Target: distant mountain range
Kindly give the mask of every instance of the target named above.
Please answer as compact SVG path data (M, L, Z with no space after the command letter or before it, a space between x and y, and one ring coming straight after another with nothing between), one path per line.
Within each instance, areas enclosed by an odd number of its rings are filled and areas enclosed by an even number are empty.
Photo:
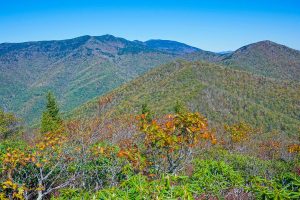
M18 43L14 44L6 43L0 45L0 92L0 105L6 109L16 112L28 122L32 122L38 119L40 113L44 103L45 91L52 90L57 95L64 111L68 111L96 96L101 95L146 72L150 69L160 64L165 63L177 58L185 52L193 52L199 49L175 42L170 45L168 41L157 41L153 40L148 42L130 41L109 35L105 35L100 37L84 36L68 40ZM177 47L172 49L172 44Z
M0 106L9 111L15 112L29 124L35 123L39 119L44 104L45 92L51 90L55 93L64 112L70 112L75 108L92 99L106 94L124 84L146 73L150 70L160 65L169 63L178 59L193 61L200 60L215 63L224 67L248 71L259 76L265 76L271 79L283 81L293 82L293 89L298 89L300 73L300 52L269 41L263 41L243 47L234 52L216 53L202 50L179 42L166 40L130 41L109 35L101 36L84 36L67 40L17 43L6 43L0 44ZM193 86L193 78L186 82L186 87ZM161 89L163 94L164 85L159 85ZM138 87L144 88L142 81ZM231 74L237 72L228 69ZM168 75L167 80L172 80ZM216 73L215 79L219 78ZM176 74L180 73L174 69ZM213 73L210 77L214 77Z

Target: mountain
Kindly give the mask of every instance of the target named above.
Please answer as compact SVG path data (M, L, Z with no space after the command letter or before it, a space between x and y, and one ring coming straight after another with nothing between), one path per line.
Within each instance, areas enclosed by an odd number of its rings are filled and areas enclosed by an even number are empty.
M160 64L166 63L190 52L201 51L196 48L177 42L152 40L146 42L130 41L110 35L104 35L102 36L84 36L72 39L55 41L47 41L16 43L6 43L0 44L0 106L7 110L15 112L27 122L31 123L35 121L40 117L41 111L44 105L45 94L48 90L52 90L58 98L59 102L64 112L69 111L94 97L101 95L146 72L150 69Z
M15 112L29 124L37 122L44 106L45 93L49 90L53 91L57 97L63 112L69 113L74 109L95 97L101 96L138 77L142 75L158 65L165 64L178 59L183 59L189 61L195 61L202 60L233 69L251 72L255 76L264 76L277 79L281 84L281 81L292 81L299 82L300 58L300 52L267 40L245 46L233 52L216 53L199 49L176 41L165 40L131 41L110 35L102 36L83 36L66 40L17 43L6 43L0 44L0 106L9 111ZM161 93L164 93L164 87L160 86ZM228 69L232 74L237 73ZM214 81L218 82L217 75Z
M232 51L220 51L222 52L219 52L217 53L222 55L225 54L230 54L234 52Z
M110 97L111 101L102 112L113 118L130 114L136 114L140 112L142 104L147 103L154 113L165 114L171 112L176 101L183 102L191 111L198 111L205 115L210 121L213 126L221 126L226 123L245 121L256 127L261 127L268 131L273 130L277 130L291 134L296 134L300 125L300 108L299 104L300 94L300 84L292 81L280 81L247 72L236 70L217 64L202 62L175 61L161 66L154 69L142 76L110 92L102 97L98 97L83 105L78 108L71 113L71 117L91 117L97 115L98 111L98 102Z
M249 71L255 73L274 78L284 80L284 79L298 81L300 80L300 51L292 49L283 45L278 44L270 41L262 41L242 47L230 54L226 56L222 59L222 63L231 66L235 68Z
M272 78L283 80L291 80L299 82L300 78L300 51L269 41L261 41L256 43L255 43L244 46L240 48L235 51L226 51L217 53L206 51L198 51L187 54L182 57L187 60L192 61L202 60L217 63L234 69L248 71L260 75Z
M167 40L149 40L144 43L148 46L148 47L166 52L175 54L182 55L199 51L200 49L193 47L190 46L179 42Z

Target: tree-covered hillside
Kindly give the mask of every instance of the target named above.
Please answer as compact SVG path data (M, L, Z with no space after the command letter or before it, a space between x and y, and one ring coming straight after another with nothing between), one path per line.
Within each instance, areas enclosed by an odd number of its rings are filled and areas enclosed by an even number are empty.
M271 41L261 41L256 43L250 44L242 47L233 52L215 53L207 51L198 51L182 56L187 60L193 61L202 60L221 64L238 70L243 70L247 71L264 76L284 80L291 80L299 82L300 78L300 51L276 43Z
M180 43L172 42L172 45L179 49L175 52L163 49L159 44L149 46L147 42L131 41L109 35L102 36L84 36L77 38L67 40L17 43L16 44L6 43L0 44L0 105L7 110L16 112L19 116L25 119L25 122L31 123L36 121L41 112L41 108L44 104L43 97L48 90L52 90L58 97L59 102L62 106L63 111L69 111L94 97L101 95L142 74L154 67L160 64L168 62L179 56L189 52L197 51L199 49ZM152 40L151 44L156 40Z
M158 66L179 58L184 60L195 61L201 60L222 65L237 70L243 70L266 77L273 78L272 82L289 81L299 82L300 56L299 51L268 41L263 41L245 46L233 52L221 53L215 53L198 49L182 43L167 40L131 41L109 35L102 36L87 36L66 40L18 43L14 44L8 43L0 44L0 105L4 110L14 112L28 124L36 123L41 113L41 109L45 103L43 97L49 90L53 91L62 107L62 112L68 112L77 107L96 97L101 96ZM236 99L232 95L224 92L226 85L222 85L217 94L211 95L211 101L218 101L218 98L227 99ZM281 102L280 106L275 108L283 109L291 102L287 101L287 105ZM245 87L242 95L250 92L251 88ZM262 112L273 112L273 106L268 105L269 109ZM291 87L287 85L288 90L294 90L294 84L290 83ZM254 104L258 105L262 102L254 100ZM269 120L274 122L274 117L279 118L273 115ZM176 71L178 77L185 76ZM163 84L159 88L165 93ZM237 72L228 70L232 75ZM222 73L219 79L224 79ZM223 81L219 84L228 84ZM262 114L254 114L258 117ZM268 103L264 102L263 107ZM281 112L276 109L276 113Z
M245 46L240 48L234 52L227 55L222 59L222 63L233 67L236 69L240 69L263 75L265 76L283 80L293 80L299 82L300 78L300 51L292 49L283 45L278 44L270 41L262 41L256 43Z
M96 98L80 107L75 110L72 115L81 117L98 113L98 103L107 98L112 99L110 104L106 110L111 116L116 116L128 113L137 113L141 105L147 103L152 110L157 113L164 114L172 111L172 107L179 101L193 111L198 111L202 113L216 126L220 125L225 122L229 123L243 121L251 124L256 127L261 127L267 130L271 130L276 129L291 134L296 134L300 125L299 113L300 85L292 81L282 81L228 68L220 65L203 62L198 62L176 61L159 67L140 77L116 89L104 96Z

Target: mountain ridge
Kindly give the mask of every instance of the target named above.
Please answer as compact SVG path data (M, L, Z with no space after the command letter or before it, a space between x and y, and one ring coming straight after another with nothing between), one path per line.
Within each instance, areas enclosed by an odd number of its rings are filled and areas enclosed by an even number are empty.
M1 85L0 90L0 106L7 110L15 112L21 117L30 122L38 120L40 114L44 103L44 94L50 89L57 95L63 111L68 111L96 96L101 95L122 84L144 73L157 65L168 62L179 57L181 53L168 52L158 49L148 47L143 43L135 42L109 35L101 36L83 36L66 40L30 42L9 44L11 43L0 44L0 81Z
M69 114L69 117L95 117L98 113L98 103L107 98L111 99L105 110L101 109L102 115L111 118L133 114L139 114L142 104L147 103L153 112L160 115L172 112L173 107L178 101L182 103L194 112L200 112L206 116L213 126L221 126L225 123L235 123L241 121L245 121L255 127L264 129L267 131L275 130L291 134L295 134L300 124L299 111L299 97L300 84L292 82L277 80L259 75L233 69L222 65L204 62L189 62L182 60L178 60L160 66L151 70L147 73L115 89L103 96L99 96L77 108Z
M41 113L44 103L44 95L50 89L56 94L64 112L68 112L95 97L100 96L145 73L157 66L179 59L194 61L201 60L219 64L233 69L249 71L253 73L277 79L298 81L300 57L299 51L268 41L263 41L244 46L235 51L222 54L207 51L178 42L167 40L130 41L123 38L108 35L92 36L87 35L65 40L57 40L17 43L0 43L0 106L7 110L15 112L27 122L32 123L37 121ZM277 54L279 59L274 61Z
M127 44L132 44L134 43L138 45L143 45L146 47L152 48L156 50L160 50L164 51L163 45L166 46L168 45L173 47L175 44L177 48L182 46L190 50L189 51L184 53L192 53L190 52L201 50L201 49L179 42L171 40L154 39L150 39L145 41L141 41L135 40L131 41L123 38L114 36L109 34L104 34L106 35L97 36L85 35L69 39L51 40L33 41L19 42L13 43L15 42L8 42L0 43L0 54L3 54L3 46L14 46L14 48L19 47L20 49L24 48L29 47L35 44L43 44L54 43L61 44L65 43L69 45L73 43L84 44L84 43L90 41L88 40L94 39L103 42L117 42Z
M276 78L282 79L287 79L296 81L300 81L300 51L290 48L284 45L278 44L269 40L264 40L244 46L229 54L222 58L221 58L220 62L226 65L230 65L235 67L236 69L240 69L252 72L271 77Z

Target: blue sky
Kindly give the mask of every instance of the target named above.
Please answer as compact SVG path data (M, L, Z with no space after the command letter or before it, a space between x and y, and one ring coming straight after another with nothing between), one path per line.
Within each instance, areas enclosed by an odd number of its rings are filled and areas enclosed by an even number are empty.
M234 50L244 45L262 40L271 40L291 47L300 50L300 0L294 0L210 0L206 1L196 0L104 0L29 0L0 0L0 42L16 42L72 38L83 35L97 35L110 34L131 40L166 39L179 41L207 50L215 51Z

